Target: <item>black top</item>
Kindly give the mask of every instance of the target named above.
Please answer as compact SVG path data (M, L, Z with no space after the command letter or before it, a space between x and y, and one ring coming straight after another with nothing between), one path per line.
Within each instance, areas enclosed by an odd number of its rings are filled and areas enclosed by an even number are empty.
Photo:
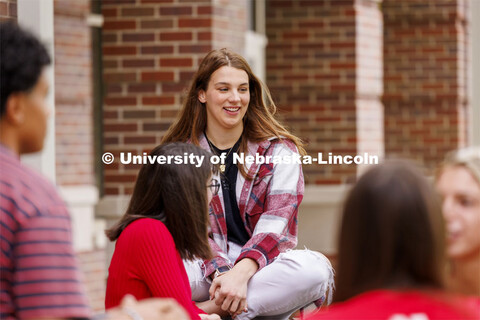
M228 154L225 163L226 168L224 174L220 173L224 204L227 229L227 239L243 247L250 238L246 230L240 214L236 198L236 183L238 171L238 167L233 162L233 153L238 151L239 145L240 147L241 137L233 147L231 152L229 153L230 149L222 150L219 149L210 142L210 144L214 150L212 150L215 154L220 155L224 153Z

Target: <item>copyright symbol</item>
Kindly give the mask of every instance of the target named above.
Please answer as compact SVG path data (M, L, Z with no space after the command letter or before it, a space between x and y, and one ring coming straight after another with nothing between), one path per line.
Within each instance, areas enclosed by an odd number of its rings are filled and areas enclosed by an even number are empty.
M103 163L108 165L109 164L113 163L114 161L114 157L112 153L108 152L102 155L102 161Z

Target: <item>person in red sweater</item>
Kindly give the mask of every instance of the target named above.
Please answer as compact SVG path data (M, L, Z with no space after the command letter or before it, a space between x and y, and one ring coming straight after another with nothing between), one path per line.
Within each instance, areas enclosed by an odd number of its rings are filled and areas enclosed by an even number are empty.
M105 303L106 309L117 306L125 294L130 294L139 300L151 297L173 297L186 309L192 319L205 319L212 320L221 319L216 315L207 315L192 302L189 282L182 259L210 258L212 254L208 242L208 205L212 195L217 193L220 186L219 182L212 179L212 166L210 160L210 153L194 145L182 143L160 145L151 151L150 156L162 157L192 155L203 158L201 165L190 163L145 164L140 170L130 202L125 214L115 225L105 232L110 241L117 241L109 269Z
M395 161L377 166L367 171L349 193L343 209L343 217L340 232L336 278L336 291L334 295L334 303L327 311L306 317L310 320L334 319L423 320L446 319L479 319L479 311L466 297L454 296L443 291L444 251L444 226L439 204L433 189L417 168L405 162Z

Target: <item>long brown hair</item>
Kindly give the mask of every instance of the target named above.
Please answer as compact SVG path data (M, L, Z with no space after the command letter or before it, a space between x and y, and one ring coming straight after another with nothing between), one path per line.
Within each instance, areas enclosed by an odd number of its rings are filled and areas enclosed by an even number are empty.
M214 50L207 54L201 63L197 72L194 76L182 109L177 119L164 136L162 143L179 141L184 142L189 140L196 145L200 144L198 138L201 133L205 131L207 123L207 115L205 105L200 102L198 98L200 89L206 91L212 74L221 67L228 66L243 70L247 73L249 79L250 101L244 120L244 128L239 152L247 153L247 141L258 142L274 137L288 139L294 142L299 151L302 155L306 154L300 139L293 135L282 125L275 119L276 107L268 89L253 73L250 67L244 58L228 49L224 48L219 50ZM239 169L243 176L248 178L243 166L239 164Z
M165 224L172 236L177 250L183 259L192 259L196 258L210 259L212 255L208 241L208 210L207 181L212 174L213 169L210 159L211 154L197 146L184 143L174 143L158 146L151 151L150 156L182 156L192 154L198 156L205 156L202 165L197 168L195 164L186 163L178 164L173 163L169 164L148 163L143 165L138 175L134 190L127 209L122 218L112 227L105 232L110 241L115 241L129 224L138 219L147 217L160 220Z
M382 288L441 288L443 281L444 257L444 227L437 196L420 171L411 164L401 161L392 161L372 168L364 174L350 192L344 206L340 235L336 290L333 301L343 301L365 291Z

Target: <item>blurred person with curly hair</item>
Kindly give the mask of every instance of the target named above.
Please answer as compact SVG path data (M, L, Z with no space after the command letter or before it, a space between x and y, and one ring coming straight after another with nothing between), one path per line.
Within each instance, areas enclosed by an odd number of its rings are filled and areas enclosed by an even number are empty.
M0 262L0 318L9 320L14 319L88 319L92 315L87 301L81 275L72 244L71 220L65 204L52 184L44 177L20 163L20 155L36 152L42 150L47 129L47 120L50 110L46 100L49 90L49 82L46 76L46 70L51 60L45 48L36 37L11 22L0 23L0 239L1 243ZM113 320L144 319L185 320L189 319L184 310L173 300L146 300L138 303L132 296L126 296L118 307L95 318Z

